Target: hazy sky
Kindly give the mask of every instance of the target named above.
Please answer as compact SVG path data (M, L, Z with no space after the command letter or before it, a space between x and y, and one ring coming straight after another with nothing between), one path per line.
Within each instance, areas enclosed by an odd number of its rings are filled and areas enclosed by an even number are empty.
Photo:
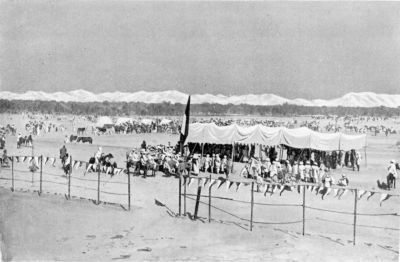
M21 1L0 1L0 90L19 92L30 90L61 91L84 89L95 92L116 91L156 91L173 89L188 93L240 94L255 93L273 93L290 98L334 98L349 92L373 91L379 93L400 93L400 3L392 2L338 2L334 3L320 2L162 2L145 3L128 1Z

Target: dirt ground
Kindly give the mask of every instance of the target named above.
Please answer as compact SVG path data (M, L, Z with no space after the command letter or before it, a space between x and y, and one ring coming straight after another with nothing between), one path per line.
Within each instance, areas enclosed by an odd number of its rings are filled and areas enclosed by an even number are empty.
M0 234L2 259L6 261L42 260L74 260L104 261L121 259L128 261L136 260L165 261L245 261L363 261L370 259L377 261L399 261L399 215L399 197L393 197L379 205L379 195L375 195L368 201L364 198L358 201L357 212L361 214L357 216L356 246L353 245L353 221L354 195L350 192L340 200L328 195L324 200L310 192L306 191L306 206L349 213L335 213L306 208L305 219L305 235L302 234L302 195L294 191L264 196L261 192L254 192L254 229L249 232L251 186L243 186L236 192L236 188L227 189L225 185L218 190L212 189L211 223L208 223L208 197L202 197L199 212L200 219L195 221L190 218L194 210L194 195L197 189L196 182L187 188L186 216L178 217L178 180L158 172L155 177L144 178L135 176L131 180L132 206L130 211L114 205L96 205L91 201L73 198L68 201L64 196L67 188L63 185L43 184L44 195L31 192L38 189L37 174L32 177L25 164L18 163L14 174L28 181L14 186L30 190L29 192L11 191L8 183L0 183ZM389 159L400 159L399 148L395 145L400 139L400 134L387 137L381 135L368 136L367 156L363 160L360 173L346 168L333 171L336 179L344 172L349 176L351 186L374 190L378 179L384 179ZM139 135L113 135L94 137L94 145L67 144L67 148L73 159L87 161L95 152L98 146L103 146L103 151L113 153L118 163L123 165L127 149L138 146L144 139L149 145L176 143L179 137L166 134L143 134ZM64 122L68 129L63 133L50 133L35 138L33 154L57 157L65 135L72 133L71 126ZM101 186L106 190L119 190L126 194L126 176L121 175L112 179L103 177ZM16 149L16 137L7 137L7 147L9 155L32 155L32 148ZM15 123L20 126L28 120L20 116L10 115L0 115L1 123ZM43 176L62 175L60 168L45 165ZM123 203L126 209L127 196L111 196L101 195L101 199ZM76 178L97 179L95 174L83 175L83 170L77 169L72 173ZM0 169L0 177L10 177L10 169ZM75 185L87 185L81 180L74 180ZM208 187L204 187L202 195L208 195ZM93 192L84 197L96 199ZM122 185L112 185L113 181L120 181ZM66 183L66 179L61 177L59 182ZM84 190L70 193L82 194ZM298 206L273 206L293 204ZM399 186L393 193L399 194ZM241 168L236 164L235 171ZM54 196L55 191L62 194Z

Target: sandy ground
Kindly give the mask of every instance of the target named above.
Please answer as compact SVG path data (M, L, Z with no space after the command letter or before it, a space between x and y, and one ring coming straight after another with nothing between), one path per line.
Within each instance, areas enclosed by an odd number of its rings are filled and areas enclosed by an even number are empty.
M233 187L227 191L225 185L218 190L212 190L212 196L232 199L237 201L212 198L211 223L208 223L208 205L201 204L199 210L200 220L194 221L187 216L178 217L178 180L158 173L155 178L132 177L132 207L130 212L113 205L97 205L87 200L75 199L65 200L65 177L56 177L64 185L43 184L43 191L48 193L40 195L32 192L9 191L9 184L0 184L0 219L1 249L4 261L13 260L88 260L92 261L121 259L162 261L183 260L209 261L213 260L236 261L248 260L253 261L363 261L370 259L377 261L397 261L399 257L399 217L386 214L399 213L400 197L393 197L379 206L379 196L374 194L369 201L363 199L358 202L358 214L380 214L373 216L357 216L357 243L353 247L353 216L349 214L330 213L306 208L306 235L302 237L302 208L298 206L269 206L264 204L301 204L301 195L296 192L284 192L281 197L277 194L264 196L259 192L254 192L254 231L249 231L251 187L247 186L236 191ZM395 145L400 136L381 137L368 136L367 168L363 162L360 173L346 169L334 171L336 179L343 172L349 176L351 185L368 189L376 189L376 180L384 177L388 160L393 158L400 159L399 149ZM174 144L178 137L164 134L143 134L139 135L118 135L94 137L94 145L67 144L67 148L74 159L87 161L100 144L106 152L111 152L116 156L117 162L123 164L127 149L138 146L144 139L149 144ZM341 200L329 196L325 199L306 191L306 206L353 213L354 196L350 193ZM65 134L71 134L71 129L64 134L58 133L46 134L35 139L34 155L57 156ZM16 175L29 181L15 186L33 191L38 189L37 176L27 172L27 164L16 164ZM119 191L126 193L126 176L121 175L112 179L102 176L101 188L106 191ZM15 137L7 137L7 148L10 155L31 155L32 148L16 148ZM63 175L59 167L45 165L43 176L51 180L51 175ZM127 196L107 196L102 194L101 199L122 203L126 208ZM75 178L96 179L96 174L83 175L83 170L78 169L73 171ZM20 117L0 115L0 121L23 123ZM95 193L77 189L71 195L81 195L86 192L85 198L97 198ZM188 213L193 214L194 208L193 196L188 195L186 209ZM75 185L94 186L92 181L75 180ZM195 183L186 189L188 194L195 194L197 188ZM10 170L1 169L0 177L10 177ZM202 197L201 201L208 204L208 197ZM208 195L208 186L201 194ZM156 205L155 200L161 202L164 206ZM121 186L110 182L122 182ZM54 195L55 191L62 195Z

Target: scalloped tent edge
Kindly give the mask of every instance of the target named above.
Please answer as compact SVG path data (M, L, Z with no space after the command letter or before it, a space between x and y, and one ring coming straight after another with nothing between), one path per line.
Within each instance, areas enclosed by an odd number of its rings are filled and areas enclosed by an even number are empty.
M290 129L282 127L275 128L258 125L247 127L242 127L235 124L227 126L218 126L213 123L195 123L190 125L189 130L189 134L184 143L199 143L222 144L233 144L237 143L244 144L259 144L271 146L286 145L295 148L306 148L324 151L331 151L342 150L347 151L353 149L361 149L367 147L367 141L366 134L356 135L350 135L342 133L324 133L316 132L305 127Z

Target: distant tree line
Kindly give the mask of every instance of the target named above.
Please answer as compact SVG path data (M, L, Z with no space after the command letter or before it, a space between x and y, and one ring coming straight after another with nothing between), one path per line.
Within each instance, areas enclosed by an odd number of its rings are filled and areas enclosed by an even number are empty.
M68 102L46 101L6 100L0 99L0 113L13 113L30 112L50 114L100 115L107 115L111 116L118 115L169 115L174 116L183 114L186 105L178 103L173 104L168 102L148 104L140 102L75 102ZM191 104L191 113L194 115L213 116L232 115L236 114L243 115L256 115L263 116L267 115L280 116L313 115L353 115L376 116L385 116L387 117L400 115L400 107L395 108L383 107L363 108L365 107L315 107L294 105L286 103L282 105L263 106L242 104L238 105L230 104L225 105L204 103L205 104Z

